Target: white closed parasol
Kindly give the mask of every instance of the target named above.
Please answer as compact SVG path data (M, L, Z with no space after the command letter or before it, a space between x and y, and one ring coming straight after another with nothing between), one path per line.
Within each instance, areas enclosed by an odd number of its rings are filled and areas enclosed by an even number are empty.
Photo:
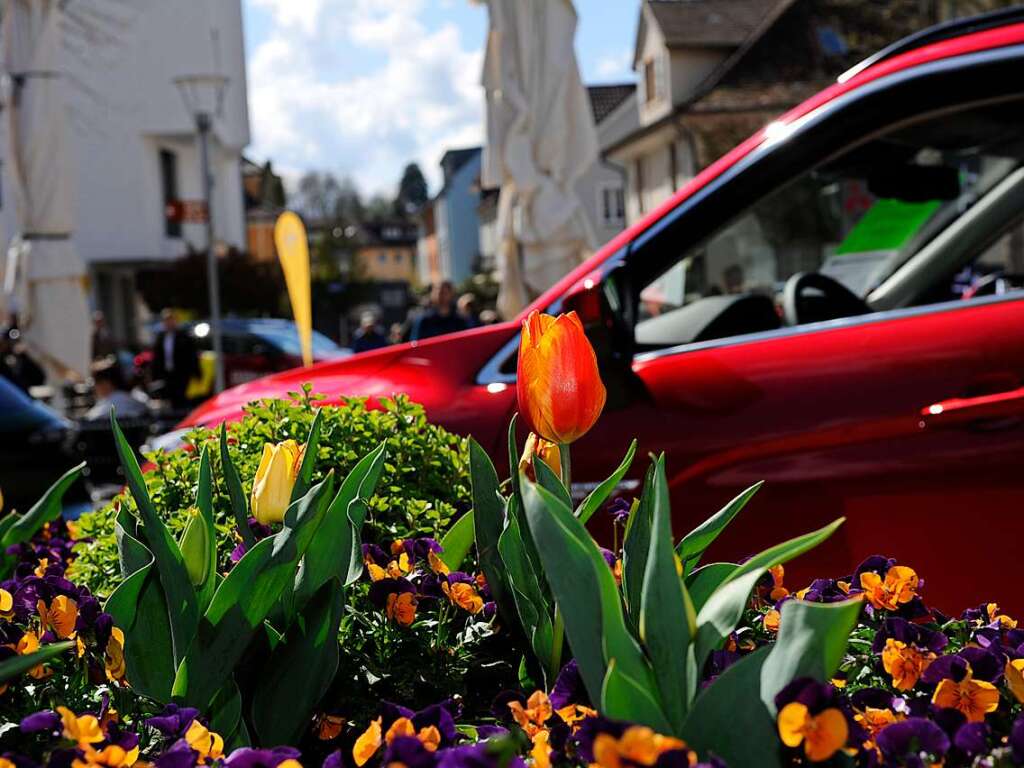
M490 24L483 77L487 103L487 143L483 160L482 184L486 188L500 188L497 226L500 245L499 260L501 279L498 308L506 318L512 318L537 296L582 262L594 245L587 217L575 189L577 181L599 157L599 145L589 99L581 80L573 43L578 18L571 0L488 0Z
M86 269L70 238L75 223L72 202L74 176L67 138L67 116L61 67L61 0L5 0L3 11L3 61L5 77L5 115L8 137L7 156L16 204L18 232L10 244L4 278L4 291L8 311L17 315L22 337L31 355L45 368L52 384L85 378L90 363L91 329L86 293Z

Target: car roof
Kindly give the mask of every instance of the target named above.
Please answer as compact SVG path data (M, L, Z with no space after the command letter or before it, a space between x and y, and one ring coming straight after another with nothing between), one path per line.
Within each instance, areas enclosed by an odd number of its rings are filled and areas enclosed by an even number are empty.
M777 133L777 129L792 123L845 94L886 76L932 62L1024 42L1024 8L1017 7L931 27L894 43L842 75L836 82L766 125L689 180L666 201L604 245L590 258L542 294L514 319L522 320L532 311L545 311L576 286L591 280L599 280L605 263L661 220L684 201L737 164Z

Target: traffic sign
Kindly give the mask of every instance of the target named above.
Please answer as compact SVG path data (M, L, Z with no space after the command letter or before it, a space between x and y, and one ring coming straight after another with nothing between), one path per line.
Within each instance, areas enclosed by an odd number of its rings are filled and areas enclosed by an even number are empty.
M203 201L178 200L167 203L165 214L168 220L177 222L201 224L207 222L209 217L209 210L207 204Z

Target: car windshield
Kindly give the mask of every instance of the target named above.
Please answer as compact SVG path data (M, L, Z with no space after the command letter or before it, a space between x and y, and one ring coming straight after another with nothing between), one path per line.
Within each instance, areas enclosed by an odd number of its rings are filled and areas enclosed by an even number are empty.
M871 141L796 179L755 204L698 247L686 253L640 292L639 319L653 318L708 297L756 294L778 301L786 281L798 273L820 273L842 284L858 297L865 298L909 260L983 201L1021 164L1023 134L1013 123L1022 113L1020 104L975 110L914 126Z

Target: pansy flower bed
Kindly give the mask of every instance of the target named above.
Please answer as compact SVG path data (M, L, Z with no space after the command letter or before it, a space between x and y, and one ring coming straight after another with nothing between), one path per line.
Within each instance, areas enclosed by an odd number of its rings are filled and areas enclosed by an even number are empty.
M471 508L427 533L416 518L403 522L404 536L370 536L381 490L394 494L386 440L337 465L337 449L321 450L323 422L333 415L303 394L309 434L244 447L227 430L207 435L188 460L189 494L166 495L167 478L145 477L114 425L133 503L113 509L117 554L105 540L82 574L101 574L114 590L98 598L68 570L95 530L59 520L60 496L73 471L28 513L0 517L0 768L258 767L485 768L740 766L1024 766L1024 627L986 602L951 618L929 607L924 581L910 564L872 556L849 573L796 586L786 581L785 563L830 537L842 520L734 562L706 562L709 545L757 496L753 486L685 536L672 531L664 457L653 457L638 498L617 498L614 491L634 460L635 444L612 475L581 502L570 497L571 442L590 429L605 400L594 357L575 317L529 319L520 359L520 408L532 434L520 456L501 474L471 439L458 459L472 480ZM598 546L585 527L593 515L607 515L615 531L611 549ZM296 406L267 406L261 412L279 415ZM510 456L520 455L510 428ZM387 520L402 518L391 504Z

